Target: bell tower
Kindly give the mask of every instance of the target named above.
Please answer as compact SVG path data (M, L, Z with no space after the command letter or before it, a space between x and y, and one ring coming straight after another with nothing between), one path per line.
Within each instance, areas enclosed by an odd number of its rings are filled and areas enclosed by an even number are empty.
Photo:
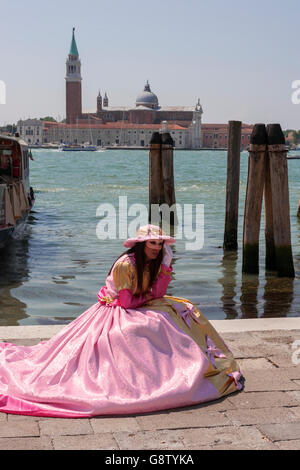
M100 91L99 92L99 93L97 97L97 115L101 115L100 114L102 110L102 97Z
M193 119L191 124L189 128L190 144L190 148L195 149L201 148L202 142L201 127L202 123L202 119L203 109L199 98L198 101L193 112Z
M66 78L65 76L66 84L66 123L76 123L76 119L80 118L82 113L82 98L81 83L82 79L81 74L81 64L76 43L74 34L75 28L73 28L71 45L70 50L68 57L66 61Z
M108 99L106 91L105 94L103 101L103 107L108 107Z

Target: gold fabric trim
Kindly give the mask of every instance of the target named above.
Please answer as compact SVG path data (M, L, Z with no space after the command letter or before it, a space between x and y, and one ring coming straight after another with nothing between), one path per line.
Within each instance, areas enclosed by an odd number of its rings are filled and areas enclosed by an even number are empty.
M162 267L161 272L171 277L171 272L168 271L163 268Z
M231 352L227 347L219 334L198 308L190 301L186 299L170 296L165 296L162 298L149 301L142 307L150 308L155 311L164 311L168 313L177 326L181 328L185 333L195 341L209 360L209 358L206 352L207 346L207 335L211 338L217 348L221 350L226 357L224 358L214 357L217 368L215 368L211 360L205 374L206 379L210 381L218 391L221 397L238 391L233 377L227 375L232 372L240 371L239 367ZM176 309L177 304L187 304L193 305L193 310L194 314L197 318L197 320L191 317L191 327L190 329Z
M114 266L113 273L113 280L116 287L118 291L122 290L123 289L132 289L133 287L133 278L135 273L135 269L134 267L130 262L126 261L121 261L123 262L119 262Z
M135 266L128 261L125 260L117 263L113 270L113 279L116 287L118 291L125 289L130 289L134 294L138 295L142 293L146 293L149 289L150 279L150 274L149 269L146 265L143 275L142 291L137 288L137 274Z
M114 299L109 296L102 296L104 297L100 297L101 301L106 302L106 304L109 304L115 300L116 299Z

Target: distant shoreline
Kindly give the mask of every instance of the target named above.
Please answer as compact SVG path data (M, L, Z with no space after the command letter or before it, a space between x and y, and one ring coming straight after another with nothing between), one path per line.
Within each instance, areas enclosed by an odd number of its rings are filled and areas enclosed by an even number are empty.
M149 151L151 147L119 146L108 146L106 147L99 147L99 150L142 150ZM174 150L187 151L206 151L210 150L211 151L227 151L227 148L201 148L197 149L183 148L178 148L174 147ZM45 149L50 150L55 150L59 149L60 145L54 145L54 144L49 146L45 145L39 146L30 146L29 144L29 148L33 150Z

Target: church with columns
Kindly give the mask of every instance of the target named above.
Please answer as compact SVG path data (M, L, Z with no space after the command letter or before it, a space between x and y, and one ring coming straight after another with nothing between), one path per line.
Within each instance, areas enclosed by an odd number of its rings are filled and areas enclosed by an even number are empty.
M87 113L82 111L82 86L81 63L75 38L75 29L73 28L70 50L66 62L66 124L79 128L88 126L92 129L96 126L103 130L113 130L122 129L123 139L118 138L116 142L110 142L111 145L125 145L148 146L150 132L163 129L167 129L175 139L175 146L182 148L201 148L201 121L203 112L199 98L194 107L166 106L160 106L157 95L151 90L149 82L145 84L143 91L137 95L135 105L131 107L110 107L107 93L102 97L100 91L95 100L95 112ZM136 138L129 136L132 132L136 134Z
M28 120L18 122L18 133L31 145L52 144L89 144L104 147L148 148L153 132L169 132L173 138L175 149L226 149L228 141L228 124L202 124L203 109L199 98L193 107L172 106L161 106L157 96L151 89L149 81L144 85L144 89L137 95L134 105L127 107L122 106L116 107L109 106L109 95L106 90L103 98L100 92L95 98L95 112L84 112L82 108L82 86L81 63L75 37L75 28L73 28L70 49L67 57L65 81L66 87L66 117L65 122L54 122L28 119ZM253 125L242 124L241 149L246 150L249 145Z

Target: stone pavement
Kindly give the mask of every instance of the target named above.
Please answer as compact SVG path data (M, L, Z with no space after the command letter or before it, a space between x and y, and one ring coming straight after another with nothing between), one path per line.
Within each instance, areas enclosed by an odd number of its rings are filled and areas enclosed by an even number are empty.
M0 412L0 450L101 450L187 450L191 449L206 450L232 449L237 450L277 450L300 449L300 318L280 319L230 320L212 322L233 352L246 378L245 390L217 401L191 407L124 417L99 417L88 419L69 419L30 417L18 415L7 415ZM42 327L19 327L0 327L0 340L21 344L31 345L50 337L59 330L62 326Z

